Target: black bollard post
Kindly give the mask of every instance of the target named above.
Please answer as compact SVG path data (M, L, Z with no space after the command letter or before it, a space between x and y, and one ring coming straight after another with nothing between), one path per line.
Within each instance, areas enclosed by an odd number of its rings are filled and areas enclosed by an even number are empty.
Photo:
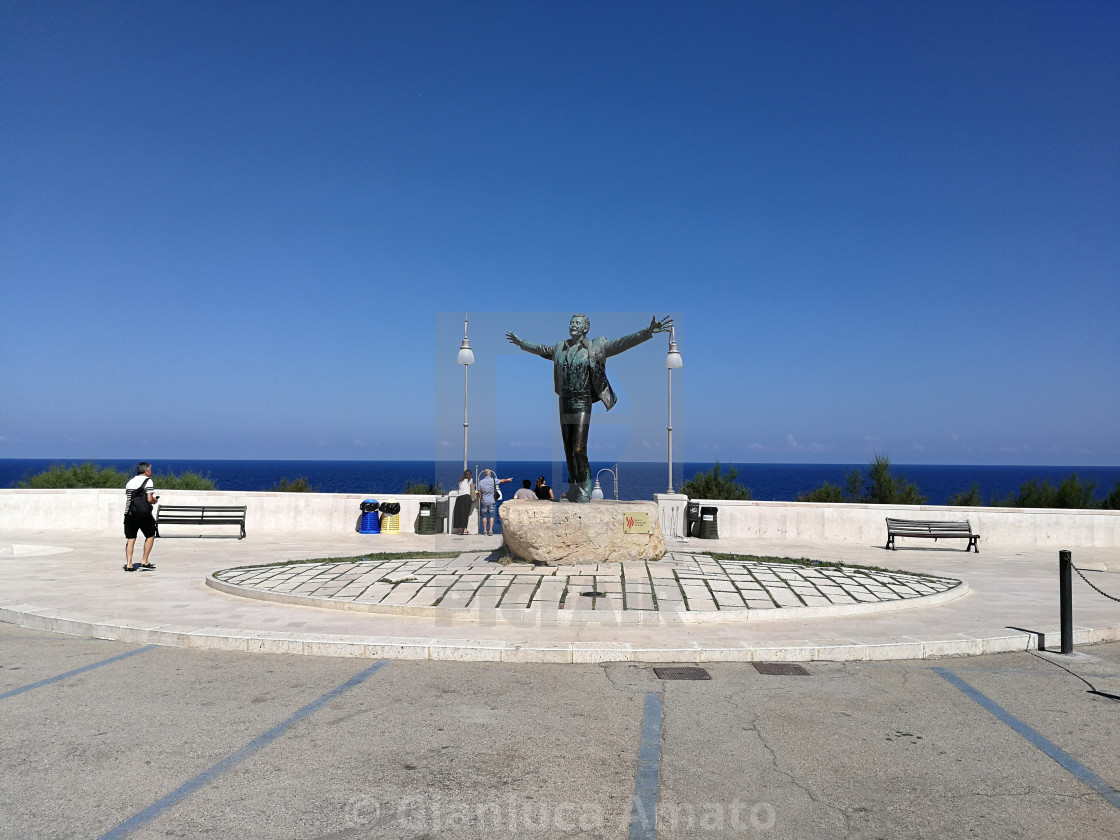
M1061 550L1059 554L1060 586L1060 598L1061 654L1069 654L1073 652L1072 580L1072 555L1070 550Z

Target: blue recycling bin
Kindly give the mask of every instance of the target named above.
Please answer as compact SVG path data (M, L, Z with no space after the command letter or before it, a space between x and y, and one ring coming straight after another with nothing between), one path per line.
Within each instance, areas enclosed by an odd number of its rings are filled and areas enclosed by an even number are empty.
M378 514L379 504L376 499L366 499L361 504L361 519L359 527L359 533L364 534L380 534L379 512Z

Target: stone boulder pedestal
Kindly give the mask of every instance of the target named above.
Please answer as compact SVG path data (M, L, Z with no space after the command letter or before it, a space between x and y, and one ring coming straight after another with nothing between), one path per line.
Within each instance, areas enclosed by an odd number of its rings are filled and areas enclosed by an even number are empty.
M517 558L547 565L582 565L591 563L648 561L662 558L666 549L659 523L658 505L652 501L595 501L585 504L520 500L502 502L498 512L502 525L502 534L507 547ZM643 522L648 522L647 532L641 533Z

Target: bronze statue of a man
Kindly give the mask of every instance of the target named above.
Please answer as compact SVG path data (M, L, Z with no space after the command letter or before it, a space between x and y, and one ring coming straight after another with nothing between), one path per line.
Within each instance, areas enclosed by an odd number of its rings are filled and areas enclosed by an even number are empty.
M588 340L590 321L586 315L574 314L569 325L570 338L553 345L540 345L523 340L511 332L507 332L507 339L520 348L554 362L554 386L559 399L559 415L569 477L569 489L565 495L570 502L587 503L590 499L592 480L587 454L587 440L593 403L600 400L608 411L615 405L616 397L606 377L606 359L648 340L656 333L667 332L673 324L669 317L659 320L653 317L648 328L612 341L603 337Z

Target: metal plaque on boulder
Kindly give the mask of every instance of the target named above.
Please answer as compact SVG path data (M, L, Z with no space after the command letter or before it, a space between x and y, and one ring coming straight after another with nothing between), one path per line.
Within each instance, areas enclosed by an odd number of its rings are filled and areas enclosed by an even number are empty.
M649 514L645 512L628 512L623 514L623 522L624 534L648 534L652 533Z

